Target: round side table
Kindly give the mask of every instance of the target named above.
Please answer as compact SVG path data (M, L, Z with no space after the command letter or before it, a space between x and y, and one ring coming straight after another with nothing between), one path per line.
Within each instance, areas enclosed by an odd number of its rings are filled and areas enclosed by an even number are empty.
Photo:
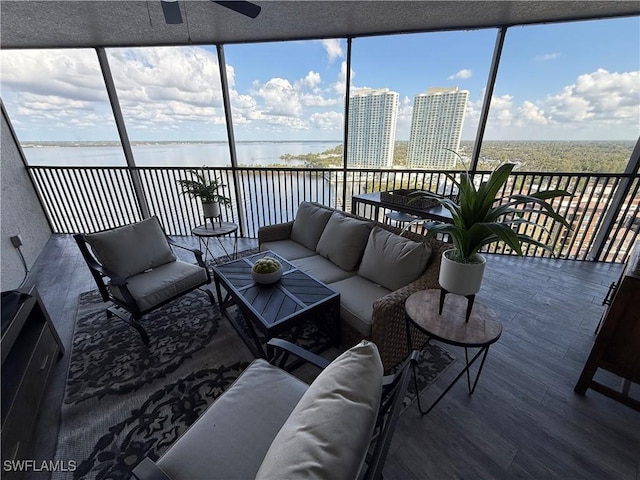
M462 376L466 373L469 395L473 394L484 365L490 346L500 338L502 331L502 326L491 309L481 303L475 303L469 319L465 321L467 310L467 302L465 297L451 294L446 295L441 315L439 311L440 290L433 289L416 292L407 299L405 304L407 337L409 352L413 351L410 326L412 325L429 337L446 344L465 348L465 367L427 410L423 410L420 401L420 396L418 392L415 368L414 363L413 371L419 411L424 415L431 411ZM481 362L472 387L469 369L481 355ZM469 362L468 348L480 348Z
M237 234L238 228L237 224L230 222L224 222L212 221L196 227L192 229L192 235L198 237L200 248L204 250L204 261L206 261L208 255L215 260L215 257L209 247L209 240L215 237L228 258L232 260L235 260L237 256L237 242L238 238ZM234 240L232 256L227 250L223 243L221 241L221 237L234 234Z

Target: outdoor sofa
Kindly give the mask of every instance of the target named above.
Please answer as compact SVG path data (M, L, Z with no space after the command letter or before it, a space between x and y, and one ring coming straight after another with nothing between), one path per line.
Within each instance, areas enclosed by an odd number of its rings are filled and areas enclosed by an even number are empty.
M340 328L341 344L347 348L364 339L370 340L378 346L384 367L387 372L408 356L404 304L409 295L420 290L439 288L438 278L441 255L450 245L434 239L424 243L424 236L410 232L403 232L397 228L325 206L317 203L303 202L299 207L294 221L261 227L257 233L261 251L272 250L318 280L340 293ZM414 347L426 342L426 337L416 330L411 332Z

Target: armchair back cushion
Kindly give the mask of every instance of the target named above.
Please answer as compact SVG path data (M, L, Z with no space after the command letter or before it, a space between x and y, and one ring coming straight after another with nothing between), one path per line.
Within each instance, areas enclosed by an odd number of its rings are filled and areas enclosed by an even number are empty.
M149 269L177 260L156 217L151 217L136 223L101 232L85 235L85 239L92 249L97 259L107 268L116 274L125 279Z
M308 202L302 202L299 206L292 228L291 235L291 239L301 244L311 250L316 251L317 244L328 221L332 214L331 210L314 205Z
M367 341L363 341L334 360L316 379L302 397L274 439L256 475L257 480L274 480L304 478L351 480L357 478L364 463L377 418L382 392L383 367L376 345Z
M330 218L318 242L316 250L319 254L328 259L342 269L348 272L355 270L362 257L373 223L349 217L335 211Z
M371 231L358 272L359 275L390 290L398 290L418 278L425 271L431 256L431 246L425 242L416 242L392 233L376 226Z

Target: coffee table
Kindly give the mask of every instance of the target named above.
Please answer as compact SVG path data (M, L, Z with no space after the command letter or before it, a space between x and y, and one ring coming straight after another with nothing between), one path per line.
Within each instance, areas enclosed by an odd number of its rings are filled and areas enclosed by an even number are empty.
M335 345L339 345L339 321L340 295L321 282L308 275L272 251L265 251L221 265L214 266L213 271L218 299L221 311L230 322L255 357L268 358L268 354L263 345L270 339L286 330L291 330L294 342L298 335L299 329L306 319L316 320L319 327L326 329ZM256 260L268 256L278 259L283 267L283 276L278 282L268 285L261 285L254 282L251 275L251 269ZM243 328L229 311L232 305L237 305L244 317L247 328ZM222 289L226 292L223 298Z

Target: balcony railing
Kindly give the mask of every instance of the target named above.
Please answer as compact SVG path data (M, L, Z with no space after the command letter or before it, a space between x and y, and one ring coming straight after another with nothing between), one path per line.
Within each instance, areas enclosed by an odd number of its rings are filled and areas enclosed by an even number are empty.
M50 222L55 233L93 232L141 220L144 201L150 214L158 216L169 235L189 235L192 228L204 222L200 202L183 196L176 180L189 178L188 169L179 167L54 167L30 166L29 170ZM336 208L350 210L352 195L378 190L412 188L451 193L452 183L447 180L447 172L400 170L325 169L221 168L206 168L208 175L220 177L226 185L226 195L232 198L232 206L222 212L223 219L239 223L242 236L255 237L260 226L293 220L300 201L314 201ZM546 221L543 228L535 228L526 232L538 240L551 246L555 255L561 258L624 262L640 230L639 198L640 180L636 175L614 174L529 173L518 172L512 174L503 191L504 196L514 193L530 193L545 188L560 188L574 193L573 197L554 200L554 206L573 225L570 230L551 220ZM530 245L525 251L528 256L550 256L549 251ZM488 252L509 253L503 244L490 246ZM136 196L134 185L135 176L142 187L143 198ZM476 180L489 177L488 171L476 174ZM372 209L358 212L371 218ZM607 215L614 220L605 223Z

